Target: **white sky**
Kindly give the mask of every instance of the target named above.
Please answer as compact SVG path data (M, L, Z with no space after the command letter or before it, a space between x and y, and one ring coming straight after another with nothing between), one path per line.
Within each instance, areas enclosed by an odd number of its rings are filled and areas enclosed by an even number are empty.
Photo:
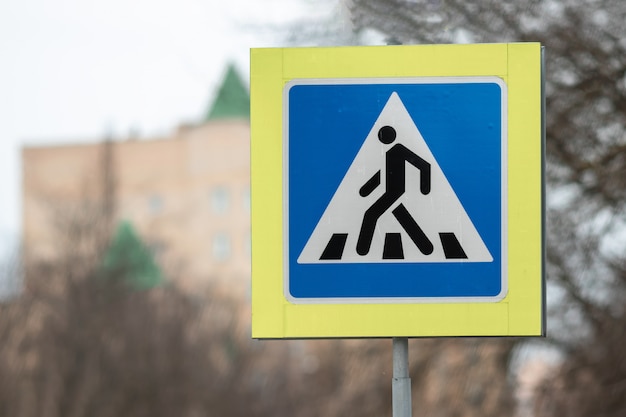
M249 47L280 46L283 36L269 28L302 17L332 12L339 0L319 2L302 0L102 0L1 0L0 5L0 257L8 240L20 234L20 147L25 144L67 143L100 140L109 132L115 137L125 137L132 128L144 138L171 131L181 122L198 120L208 108L228 61L235 61L243 77L249 77Z

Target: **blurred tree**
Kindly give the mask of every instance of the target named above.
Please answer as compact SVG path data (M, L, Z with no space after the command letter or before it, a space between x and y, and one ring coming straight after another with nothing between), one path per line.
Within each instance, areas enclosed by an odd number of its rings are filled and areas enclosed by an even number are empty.
M239 118L250 118L250 100L249 93L234 64L229 63L223 82L219 89L211 107L207 113L205 120L208 121L220 119Z
M149 249L140 239L131 223L127 221L121 221L118 226L115 234L110 245L104 254L103 259L103 263L101 269L104 276L109 278L120 279L132 287L139 289L148 289L159 285L163 283L162 271L156 263Z
M547 120L546 127L548 209L547 250L551 323L549 340L561 348L565 358L555 377L544 383L540 394L541 413L548 415L588 415L617 416L626 413L626 362L621 348L626 342L626 264L625 249L626 209L626 9L626 3L620 0L500 1L467 2L458 0L351 0L346 2L351 13L355 30L376 29L385 35L390 43L430 43L539 41L545 46Z

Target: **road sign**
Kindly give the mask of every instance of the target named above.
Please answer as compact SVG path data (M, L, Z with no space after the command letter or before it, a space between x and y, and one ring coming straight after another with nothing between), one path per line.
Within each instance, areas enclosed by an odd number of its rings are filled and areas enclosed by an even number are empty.
M449 78L330 80L294 80L285 89L286 122L283 177L287 180L285 203L285 257L288 261L285 276L285 294L291 302L328 302L332 303L500 300L506 293L506 272L503 268L505 228L506 163L503 150L506 146L506 86L499 77ZM490 251L481 235L489 242Z
M252 52L253 333L254 337L321 337L542 334L543 330L542 225L541 50L538 44L499 44L358 48L259 49ZM530 251L525 257L511 251L523 248ZM284 193L276 196L277 184ZM374 62L388 63L379 68Z

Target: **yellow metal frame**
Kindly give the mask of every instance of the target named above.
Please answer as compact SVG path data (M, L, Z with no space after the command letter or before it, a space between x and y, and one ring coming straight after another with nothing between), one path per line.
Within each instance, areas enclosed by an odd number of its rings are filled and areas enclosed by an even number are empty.
M251 132L252 252L252 337L257 338L407 337L446 336L536 336L544 334L543 224L543 161L542 51L539 43L514 43L509 44L438 45L312 48L272 48L251 50ZM508 242L508 293L502 301L479 303L345 304L292 304L285 298L283 288L283 174L282 170L283 88L291 79L399 77L425 77L498 76L506 83L508 91L508 194Z

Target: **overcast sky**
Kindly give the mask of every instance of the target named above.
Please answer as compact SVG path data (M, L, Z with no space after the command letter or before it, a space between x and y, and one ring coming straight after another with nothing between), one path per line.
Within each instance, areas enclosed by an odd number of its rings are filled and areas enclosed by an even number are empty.
M122 138L132 129L144 137L170 132L181 122L198 120L207 109L229 61L234 61L245 78L249 75L249 47L285 46L285 33L271 29L304 17L331 15L338 6L338 0L311 1L303 0L159 0L1 0L0 5L0 256L9 236L17 237L20 231L20 150L22 145L69 143L100 140L107 134Z

